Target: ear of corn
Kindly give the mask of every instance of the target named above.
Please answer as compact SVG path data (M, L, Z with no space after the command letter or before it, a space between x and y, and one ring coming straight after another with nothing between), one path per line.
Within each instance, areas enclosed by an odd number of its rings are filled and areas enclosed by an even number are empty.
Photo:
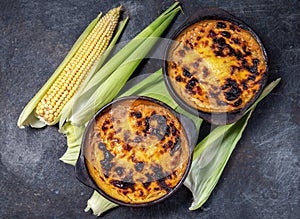
M85 30L76 42L64 60L46 83L24 109L19 118L18 122L18 126L30 125L38 128L44 126L45 124L52 125L58 122L62 110L65 105L72 97L83 81L91 71L94 64L98 62L97 67L103 60L99 59L107 47L113 34L114 30L117 25L121 7L110 10L104 17L100 18L101 14L98 15Z
M90 81L90 80L94 75L102 66L104 62L112 50L115 46L128 21L128 16L127 18L120 22L119 24L116 32L108 47L100 58L99 61L96 62L91 71L83 82L79 89L76 92L73 97L64 107L62 111L60 116L59 127L61 128L63 124L64 124L66 120L68 115L71 113L73 106L75 102L83 91ZM91 94L87 93L86 93L85 97L87 98Z

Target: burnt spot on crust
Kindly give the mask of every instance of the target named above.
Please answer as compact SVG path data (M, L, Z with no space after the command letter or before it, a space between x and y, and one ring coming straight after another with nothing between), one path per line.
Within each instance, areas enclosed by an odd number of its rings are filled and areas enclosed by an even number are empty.
M239 99L235 102L234 101L234 106L237 107L242 104L242 99L241 98Z
M224 31L220 34L223 36L227 38L230 38L231 36L231 35L228 31Z
M258 70L257 65L251 65L253 66L248 65L250 66L245 66L246 69L251 73L256 75L260 75L259 74Z
M134 190L135 184L136 183L123 181L117 180L110 180L110 183L114 186L121 189L129 189Z
M115 165L113 164L115 163L111 162L114 157L114 155L108 150L107 149L105 144L101 142L98 143L98 147L103 153L104 160L103 158L100 162L100 163L103 170L107 175L109 170L110 172L111 168Z
M139 143L143 141L143 137L141 136L136 136L134 139L134 143Z
M141 172L143 170L144 166L144 162L137 162L135 165L135 169L137 172Z
M158 180L157 181L157 182L160 187L160 189L164 190L168 192L170 192L172 188L171 188L165 183L165 179L168 177L163 178Z
M136 112L131 112L130 115L131 117L142 118L142 113L138 111Z
M110 151L106 150L105 152L104 150L104 159L107 161L111 161L114 157L115 156L111 154Z
M106 149L106 145L104 143L100 142L98 144L99 149L103 151L107 150Z
M243 89L246 90L248 89L248 80L242 80L241 84L242 84Z
M232 66L231 65L230 70L231 75L233 75L235 72L240 70L240 67L236 66Z
M173 69L176 69L177 68L177 64L174 62L172 62L172 65L171 65Z
M175 153L175 152L179 150L181 146L181 140L179 136L176 136L174 145L171 150L170 154L172 157Z
M151 183L151 182L155 181L153 180L153 176L149 173L146 173L145 175L147 178L147 182L144 182L143 185L146 189L148 188Z
M163 179L165 175L163 172L163 168L159 165L155 164L156 165L151 165L151 168L153 172L154 179L157 180Z
M170 135L170 126L167 125L165 128L164 132L164 136L167 137L171 136Z
M195 87L198 82L199 84L199 81L194 77L190 79L187 83L185 87L188 91L192 91L194 87Z
M210 73L207 67L204 66L202 70L204 78L206 78Z
M115 172L116 172L118 176L122 176L125 172L124 168L120 166L119 166L115 168Z
M106 160L101 160L100 163L104 173L105 173L107 176L110 170L111 170L114 165L115 164Z
M173 123L170 123L171 130L172 136L176 136L178 131L176 127L175 127Z
M182 57L186 56L185 55L185 51L183 50L179 50L179 55Z
M223 22L217 22L217 23L216 27L219 28L223 28L223 29L227 27L225 23Z
M227 78L226 83L222 88L222 90L227 90L224 93L226 100L231 101L235 100L236 99L241 95L242 91L239 87L238 83L234 80L230 78Z
M136 124L136 126L142 126L142 121L137 121Z
M128 144L124 144L123 148L125 151L129 151L133 148Z
M177 82L181 82L182 81L182 77L178 75L178 76L175 77L175 79Z
M214 38L216 35L216 33L212 30L210 30L209 35L210 37Z
M228 104L228 103L223 101L219 99L216 99L217 104L221 106L227 106Z
M225 39L222 37L218 37L220 38L215 38L213 39L214 43L217 43L219 47L225 47L223 46L227 45Z
M155 135L160 141L164 139L165 138L165 134L167 127L167 121L166 117L158 114L154 114L150 117L149 122L150 126L149 127L150 133L151 135Z
M225 42L227 41L222 37L218 37L220 38L213 38L214 45L213 43L211 46L211 48L216 56L220 57L233 56L240 60L244 57L250 54L247 53L249 52L244 52L245 54L244 56L241 51L238 49L233 49L231 45ZM218 45L215 45L216 44Z
M109 175L109 171L111 170L114 165L114 164L115 163L111 162L114 157L114 156L111 152L106 149L106 146L105 148L101 147L104 149L100 149L103 151L104 159L100 161L100 163L104 173L107 175Z
M107 126L103 125L102 127L102 131L105 131L109 128Z
M197 62L195 62L192 64L195 69L197 69L199 67L199 63Z
M191 78L192 76L192 74L185 68L183 68L183 75L186 77Z
M248 80L255 81L256 77L252 75L249 75L248 78Z
M130 134L128 130L124 131L124 140L125 142L129 142L130 138Z
M232 39L234 43L239 45L240 43L239 39L238 38L234 38Z

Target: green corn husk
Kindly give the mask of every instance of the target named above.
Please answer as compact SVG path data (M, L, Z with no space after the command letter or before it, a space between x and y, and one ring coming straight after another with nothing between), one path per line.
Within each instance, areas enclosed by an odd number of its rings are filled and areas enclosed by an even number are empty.
M98 192L94 191L91 197L87 202L87 207L84 209L86 213L87 212L90 210L92 210L94 215L97 216L99 216L106 211L113 208L117 207L118 205L114 203L109 201L99 194Z
M80 36L74 44L69 52L62 62L48 80L38 92L30 101L25 107L19 117L17 124L20 128L24 128L26 126L30 126L34 128L43 128L47 124L36 117L34 111L37 105L58 77L67 64L75 54L86 38L93 29L100 19L102 14L101 12L87 27ZM109 46L99 59L97 60L92 68L88 74L87 78L91 77L102 65L104 61L115 44L120 36L129 18L124 19L126 20L120 22L117 29L118 29L110 43ZM59 121L59 117L51 124L52 125Z
M191 210L195 210L201 207L206 202L217 183L236 145L240 139L250 117L256 105L276 87L280 80L280 78L271 83L265 88L263 92L253 105L249 108L244 116L238 121L232 124L217 127L195 147L192 165L189 174L183 184L190 189L193 195L194 200L189 209Z

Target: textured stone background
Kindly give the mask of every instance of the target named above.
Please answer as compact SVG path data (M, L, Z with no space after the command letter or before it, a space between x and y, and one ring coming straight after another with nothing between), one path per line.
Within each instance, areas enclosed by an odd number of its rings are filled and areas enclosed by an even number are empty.
M80 183L75 178L72 166L66 165L58 160L66 148L66 139L57 132L57 127L49 127L38 130L28 128L20 130L16 127L17 119L23 108L49 77L59 64L88 22L94 18L100 10L105 12L109 9L122 3L130 16L130 20L121 41L130 39L145 27L173 2L172 0L164 1L115 1L78 0L70 1L18 0L14 1L0 0L0 103L1 107L0 116L0 218L95 218L83 210L92 191ZM300 218L299 196L299 167L300 125L299 94L300 8L298 0L247 0L241 1L227 0L181 1L185 14L180 15L168 33L167 36L190 15L199 8L207 6L219 7L227 10L249 24L260 36L266 47L270 61L270 80L282 77L282 82L256 109L242 138L232 156L219 182L207 203L198 211L188 211L192 199L191 193L183 186L173 197L158 205L140 209L120 207L106 213L103 218L229 218ZM156 71L162 62L152 59L144 62L136 74Z

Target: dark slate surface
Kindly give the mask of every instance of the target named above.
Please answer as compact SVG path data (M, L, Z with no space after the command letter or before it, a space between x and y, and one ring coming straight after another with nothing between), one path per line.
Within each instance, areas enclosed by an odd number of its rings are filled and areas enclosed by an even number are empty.
M131 19L121 40L130 39L168 7L174 1L107 1L85 0L64 1L22 0L15 1L3 0L0 3L0 61L1 65L0 76L0 102L1 106L0 119L0 134L1 140L0 161L0 218L94 218L91 214L83 211L92 192L74 178L73 166L66 165L58 160L66 148L66 139L57 132L57 127L50 127L39 130L29 129L18 129L16 125L17 119L23 108L48 78L62 60L73 43L90 20L94 18L100 10L105 12L109 9L122 3ZM191 193L183 186L173 197L158 205L140 209L120 207L106 213L102 218L231 218L300 218L299 196L299 133L300 114L299 105L299 93L300 9L298 0L276 0L263 1L259 0L189 1L182 1L185 14L178 17L168 35L185 20L185 16L191 15L197 9L206 6L220 7L227 10L246 22L260 35L267 49L270 61L271 80L282 76L282 81L273 93L257 107L242 138L232 156L218 184L207 203L199 211L188 211L192 199ZM162 62L152 59L145 62L136 74L157 70Z

